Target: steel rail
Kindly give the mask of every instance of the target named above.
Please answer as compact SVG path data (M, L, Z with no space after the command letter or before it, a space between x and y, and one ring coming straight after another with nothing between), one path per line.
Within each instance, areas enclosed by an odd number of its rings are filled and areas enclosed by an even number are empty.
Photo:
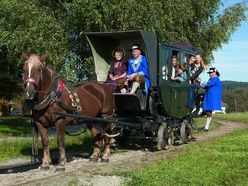
M39 168L39 166L40 166L42 162L40 161L36 161L38 162L33 162L21 164L16 165L6 166L0 167L0 174L5 174L14 173L25 172L30 170Z

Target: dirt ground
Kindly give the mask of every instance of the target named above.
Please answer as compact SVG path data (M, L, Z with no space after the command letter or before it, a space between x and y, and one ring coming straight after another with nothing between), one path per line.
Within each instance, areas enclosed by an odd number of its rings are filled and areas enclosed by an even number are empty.
M113 154L110 159L110 163L100 163L102 162L95 163L89 162L88 158L80 158L76 157L70 162L66 164L66 168L65 172L55 172L55 167L53 166L48 170L44 171L39 169L33 170L27 172L11 174L4 174L0 175L0 185L43 185L57 185L61 186L68 185L81 185L96 186L100 185L109 186L115 186L119 185L124 182L127 178L117 175L123 175L127 172L131 170L137 170L149 164L152 164L162 159L175 156L178 152L177 149L183 148L187 145L205 140L212 139L219 136L238 130L244 130L248 129L248 126L242 123L228 121L218 120L214 120L217 127L213 130L207 131L209 132L194 133L194 136L197 138L196 141L188 144L176 146L171 147L169 150L159 151L152 152L145 149L135 150L123 150Z

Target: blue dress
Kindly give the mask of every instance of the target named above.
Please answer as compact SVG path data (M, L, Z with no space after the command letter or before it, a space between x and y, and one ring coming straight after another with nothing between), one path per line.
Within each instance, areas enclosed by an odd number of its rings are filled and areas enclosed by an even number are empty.
M143 76L144 76L145 80L145 89L146 93L147 93L150 86L149 74L147 62L146 57L142 55L140 55L138 59L138 64L136 65L135 66L134 59L132 59L132 58L128 60L128 67L127 76L128 76L134 73L137 73Z
M219 78L220 77L211 77L207 83L203 83L203 88L206 89L204 97L203 110L207 111L220 110L221 110L221 99L222 87L221 82Z

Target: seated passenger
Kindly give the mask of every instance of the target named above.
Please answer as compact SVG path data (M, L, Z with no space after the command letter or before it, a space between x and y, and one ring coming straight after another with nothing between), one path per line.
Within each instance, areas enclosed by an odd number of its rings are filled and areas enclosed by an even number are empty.
M135 93L135 92L139 86L143 84L145 89L146 94L147 93L150 86L150 84L148 68L146 57L143 55L142 55L143 53L139 45L138 44L134 44L136 45L133 45L130 51L132 52L133 58L130 58L128 61L128 68L127 75L126 79L132 83L132 87L130 93ZM127 85L127 82L126 83Z
M176 72L176 68L178 67L179 63L176 56L174 54L171 59L171 64L172 68L171 79L173 80L175 78Z
M194 55L190 55L192 56L189 56L188 63L190 72L190 76L191 76L193 72L192 71L194 70L195 66L195 60L196 60Z
M187 79L184 67L182 66L184 65L179 65L176 70L175 73L175 77L171 79L174 80L182 82L187 80Z
M121 48L116 48L112 53L112 58L113 56L114 60L110 67L107 78L106 83L111 88L114 93L118 93L124 90L125 90L125 84L124 86L125 81L127 66L126 68L126 64L123 59L123 58L125 54L124 50Z
M195 58L196 60L194 64L194 68L192 69L190 75L191 73L190 80L192 84L194 81L195 81L205 68L205 65L203 60L200 54L196 54Z

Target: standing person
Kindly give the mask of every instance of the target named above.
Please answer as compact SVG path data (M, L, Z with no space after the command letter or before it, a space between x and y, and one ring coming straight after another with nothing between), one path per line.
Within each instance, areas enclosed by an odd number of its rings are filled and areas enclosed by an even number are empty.
M198 76L199 78L199 76L206 67L205 66L202 56L200 54L196 54L195 56L195 60L194 67L191 65L193 68L191 70L190 74L190 78L191 84L193 84L196 78L197 79L198 79L199 82Z
M135 93L138 87L143 84L145 85L145 92L147 93L150 86L149 74L148 69L147 60L142 51L139 44L134 44L131 49L130 51L132 52L133 58L130 58L128 61L128 68L127 75L126 79L132 82L132 87L130 93Z
M203 109L206 113L207 117L207 121L206 122L205 127L200 128L200 130L207 131L208 131L212 118L212 111L215 110L221 110L221 99L222 87L221 82L219 78L220 75L216 68L212 67L211 67L208 72L210 77L209 81L206 83L204 82L200 82L200 85L205 89L206 89L204 97Z
M126 64L123 59L125 55L125 53L123 49L121 48L117 48L113 50L112 55L112 56L114 60L111 65L109 70L108 75L106 82L107 85L111 88L114 93L123 92L127 91L126 90L124 83L125 81L126 73L127 69Z

